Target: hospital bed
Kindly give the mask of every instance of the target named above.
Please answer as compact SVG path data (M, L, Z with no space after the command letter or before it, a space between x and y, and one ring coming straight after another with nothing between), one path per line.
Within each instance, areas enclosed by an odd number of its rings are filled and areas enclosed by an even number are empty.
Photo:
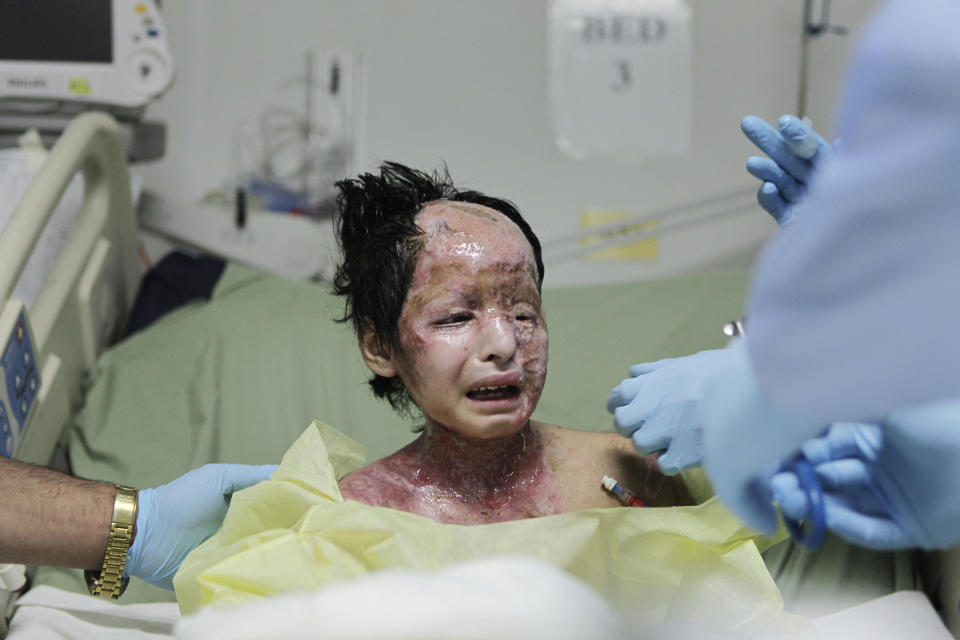
M207 294L180 306L120 342L128 315L135 304L143 276L129 175L115 123L107 115L89 114L76 118L47 158L0 235L0 299L4 318L25 311L10 295L62 194L77 172L84 181L82 208L27 313L41 382L27 427L15 450L17 458L40 464L60 464L76 475L140 487L156 486L206 462L274 463L313 418L322 417L368 447L368 461L390 453L413 438L408 425L369 393L350 326L332 322L343 306L322 284L288 280L234 263L227 264ZM738 316L748 277L743 271L718 271L638 283L550 290L543 294L551 332L550 380L535 418L598 431L610 428L601 402L631 361L651 360L723 345L722 324ZM31 571L30 590L5 595L16 603L10 637L161 637L171 635L178 616L170 593L134 580L119 605L86 597L80 572L38 567ZM843 614L862 610L860 604L894 592L920 588L913 554L873 554L830 539L820 555L809 555L788 542L769 549L765 559L790 608L812 616L834 614L832 624L854 624L868 630L870 622ZM442 574L426 585L423 576L388 576L278 604L276 611L344 611L345 602L353 602L359 616L392 589L432 588L461 598L444 613L452 620L470 619L462 606L472 584L489 586L491 567L482 563L444 582ZM515 570L550 587L558 599L551 603L529 599L525 614L531 621L551 610L556 637L569 637L577 622L555 615L564 598L590 600L579 587L541 567L523 566L503 566L500 578ZM955 626L960 589L954 556L929 558L932 597ZM926 597L901 597L870 609L875 626L878 610L897 613L901 624L926 624L931 634L945 633ZM209 637L228 620L203 620L181 630L182 637ZM518 620L506 596L489 606L507 622ZM692 473L687 481L700 498L710 493L704 476ZM260 607L230 619L253 621L271 615ZM605 604L591 601L590 615L600 615ZM899 627L886 619L886 632ZM368 637L392 637L387 630Z

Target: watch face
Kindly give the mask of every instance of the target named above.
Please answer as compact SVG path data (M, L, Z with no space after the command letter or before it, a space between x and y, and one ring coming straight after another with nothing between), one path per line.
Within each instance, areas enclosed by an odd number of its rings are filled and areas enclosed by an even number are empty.
M137 510L137 493L135 489L117 485L112 521L102 570L84 570L84 576L89 592L95 596L117 599L123 594L129 582L129 578L124 576L123 572L132 538L132 534Z
M113 519L114 524L132 526L135 521L137 506L137 491L133 488L118 485L117 487L114 506Z

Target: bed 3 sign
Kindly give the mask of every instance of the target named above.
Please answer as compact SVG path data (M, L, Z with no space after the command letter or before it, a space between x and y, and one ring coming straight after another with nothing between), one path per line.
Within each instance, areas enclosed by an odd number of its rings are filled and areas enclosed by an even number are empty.
M0 356L0 373L2 373L3 383L0 389L0 455L12 458L41 384L35 358L35 352L25 313L22 307L16 315L6 344Z
M645 157L686 153L689 144L691 113L691 10L686 0L657 0L625 2L621 0L551 0L548 11L550 104L555 144L574 158L609 157L632 161Z

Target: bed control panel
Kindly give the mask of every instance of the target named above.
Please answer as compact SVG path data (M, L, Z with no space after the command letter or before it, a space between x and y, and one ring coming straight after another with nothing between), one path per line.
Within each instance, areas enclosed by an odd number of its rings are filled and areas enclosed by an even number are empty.
M40 377L33 340L23 305L11 300L0 317L0 339L5 338L0 353L0 456L13 457L35 403L40 386Z

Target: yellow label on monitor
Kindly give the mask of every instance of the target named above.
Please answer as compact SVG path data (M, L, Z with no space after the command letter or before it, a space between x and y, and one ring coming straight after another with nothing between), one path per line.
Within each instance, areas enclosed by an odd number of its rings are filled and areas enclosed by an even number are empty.
M87 79L83 78L70 78L68 87L70 92L72 93L84 95L90 95L94 93Z
M587 254L587 259L655 261L658 257L658 241L656 237L648 237L591 252ZM581 211L580 222L581 229L588 230L595 227L610 225L637 215L636 212L630 212L590 209ZM594 236L586 236L580 241L583 247L604 243L621 236L634 234L655 229L659 225L656 219L622 227L614 232L608 232Z

